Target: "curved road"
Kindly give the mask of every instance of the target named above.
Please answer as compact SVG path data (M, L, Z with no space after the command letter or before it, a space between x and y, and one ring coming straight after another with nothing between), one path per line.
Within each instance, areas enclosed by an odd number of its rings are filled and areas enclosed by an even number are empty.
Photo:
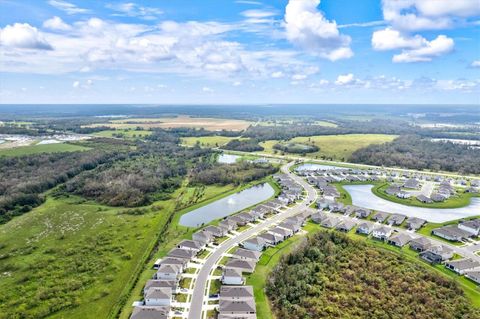
M295 163L291 162L281 168L282 172L289 175L295 181L303 187L306 191L307 195L303 201L295 206L275 215L259 224L220 244L210 256L206 260L199 272L194 287L191 304L188 317L190 319L201 319L203 305L208 303L208 296L206 290L208 278L213 268L222 257L222 255L245 240L254 235L265 230L287 218L302 212L307 209L310 204L316 199L317 191L302 178L290 172L289 168Z

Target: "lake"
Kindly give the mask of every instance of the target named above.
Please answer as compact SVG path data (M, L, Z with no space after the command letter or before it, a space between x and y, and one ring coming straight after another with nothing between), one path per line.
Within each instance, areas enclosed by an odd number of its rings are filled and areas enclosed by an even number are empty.
M231 164L235 163L240 156L236 155L226 154L221 153L223 154L219 155L218 160L219 163L227 164Z
M376 196L371 190L374 185L347 185L343 187L352 196L352 204L360 207L392 213L401 214L411 217L421 218L431 222L440 223L472 216L480 215L480 198L476 197L473 197L469 205L461 208L446 208L448 209L415 207L394 203Z
M323 170L342 169L348 169L344 167L316 164L310 163L306 163L301 165L296 168L297 171L312 171Z
M256 186L254 186L239 192L228 196L189 212L181 216L179 224L183 226L194 227L198 227L204 224L206 224L216 219L219 219L237 212L259 203L268 199L274 195L275 191L267 182Z

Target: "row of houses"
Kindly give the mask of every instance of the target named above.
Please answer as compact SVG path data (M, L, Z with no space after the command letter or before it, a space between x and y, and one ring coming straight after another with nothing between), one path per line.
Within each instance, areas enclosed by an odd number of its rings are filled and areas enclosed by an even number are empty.
M468 258L464 258L456 260L451 260L455 254L452 249L444 245L439 245L434 243L429 239L422 236L416 238L409 234L402 232L397 232L392 228L384 225L378 226L369 222L361 222L356 229L356 233L364 235L387 242L389 244L399 247L403 247L408 244L410 248L420 253L420 257L424 260L433 264L444 263L445 267L453 271L470 279L480 285L480 262ZM328 216L332 214L321 212L317 212L311 216L312 221L321 225L326 228L335 229L339 231L347 232L353 229L357 225L354 221L347 219L343 220L339 217L333 216Z
M448 225L438 228L432 230L432 234L450 241L455 241L459 242L473 237L478 237L480 234L480 219L474 219L472 220L463 221L457 224L452 225Z
M385 212L379 211L373 212L368 209L351 205L346 205L323 198L317 201L317 209L327 209L334 213L338 213L347 216L351 216L362 219L365 219L371 216L371 220L381 223L385 223L385 222L389 225L400 226L406 219L406 227L410 230L417 230L421 228L426 222L426 220L415 217L408 217L404 215L400 214L390 214Z
M254 273L256 265L260 258L263 250L270 246L274 246L292 236L300 230L309 213L305 213L288 218L265 232L246 240L241 243L239 248L232 253L222 270L220 294L219 295L218 318L230 319L234 318L245 319L256 318L256 310L252 286L242 286L245 282L244 273Z

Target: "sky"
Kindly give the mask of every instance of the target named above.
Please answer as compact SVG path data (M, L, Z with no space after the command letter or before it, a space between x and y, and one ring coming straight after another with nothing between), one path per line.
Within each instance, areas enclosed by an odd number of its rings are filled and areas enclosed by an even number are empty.
M356 103L402 104L480 104L480 0L191 0L113 1L75 0L0 0L0 103L102 103L181 104Z

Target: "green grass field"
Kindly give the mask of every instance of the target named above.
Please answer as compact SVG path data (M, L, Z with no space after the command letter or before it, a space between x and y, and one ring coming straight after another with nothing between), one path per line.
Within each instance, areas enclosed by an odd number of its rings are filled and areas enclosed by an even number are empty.
M173 212L182 207L233 190L233 185L206 187L201 189L185 186L176 191L169 200L155 202L148 213L134 216L120 213L125 209L107 207L73 196L55 199L50 196L44 204L30 212L0 226L0 298L2 302L0 306L0 318L22 317L18 313L35 313L34 317L43 317L41 313L50 313L52 308L60 310L48 317L55 318L109 318L120 309L131 295L131 289L137 282L138 274L143 273L146 261L159 238L162 243L165 238L179 238L189 232L185 229L169 228L167 234L161 231L167 225ZM36 306L29 310L27 300L33 300ZM15 310L15 315L9 312L8 309ZM170 248L160 245L164 251ZM126 305L131 309L131 303Z
M316 145L320 150L317 152L306 154L307 158L327 159L343 161L346 161L354 151L372 144L380 144L389 142L396 138L396 135L374 134L347 134L345 135L332 135L303 137L297 137L290 140L288 142ZM268 140L259 144L265 148L265 152L272 153L281 153L273 149L274 145L280 141L277 140Z
M65 143L59 143L55 144L46 144L26 146L0 150L0 156L5 156L9 157L36 154L44 153L67 152L83 151L91 149L83 146Z
M122 138L131 139L142 138L148 136L152 134L152 131L146 130L125 130L119 129L117 130L106 130L94 133L92 135L100 137L114 137L121 136Z
M399 198L393 195L390 195L384 192L391 185L388 183L383 183L373 187L372 192L377 196L386 200L397 203L409 206L419 207L434 208L457 208L464 207L469 205L472 197L479 196L471 193L458 193L450 197L450 198L443 202L424 203L420 201L413 197L405 199Z
M182 138L181 141L182 144L188 146L193 146L197 144L197 141L201 147L207 147L211 148L215 147L219 147L225 144L226 144L233 139L237 139L235 137L215 136L205 136L201 137L190 137Z

